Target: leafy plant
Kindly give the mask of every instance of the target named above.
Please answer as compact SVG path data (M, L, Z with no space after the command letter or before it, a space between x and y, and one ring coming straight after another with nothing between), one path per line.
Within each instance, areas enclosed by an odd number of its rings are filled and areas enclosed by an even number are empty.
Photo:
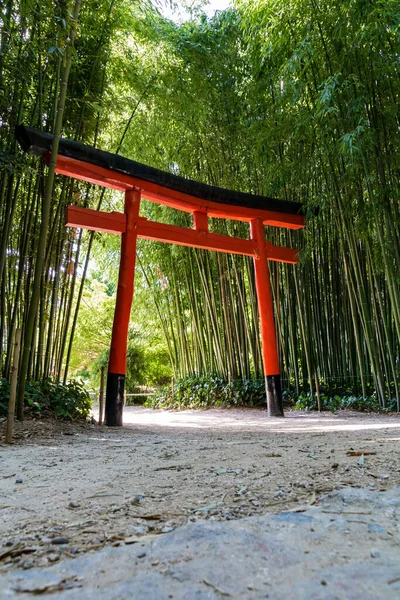
M0 381L0 416L6 415L7 414L10 386L8 380L2 378Z
M88 393L82 384L76 380L72 380L66 385L56 383L50 379L46 379L41 381L32 381L26 382L25 389L25 404L33 414L48 415L54 415L59 418L69 420L86 419L90 413L91 407L91 401ZM2 379L0 389L0 414L6 414L9 397L9 385L7 380Z
M227 382L221 378L214 376L190 377L181 379L176 382L173 389L170 387L166 387L156 395L147 400L146 405L153 408L171 408L175 409L190 408L204 408L216 406L222 407L239 406L256 406L265 404L265 388L263 380L252 381L250 380L234 380Z

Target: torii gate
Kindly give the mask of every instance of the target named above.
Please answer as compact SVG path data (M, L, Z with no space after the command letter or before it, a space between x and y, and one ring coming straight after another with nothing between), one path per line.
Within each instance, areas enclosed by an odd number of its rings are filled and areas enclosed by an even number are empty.
M121 250L118 285L107 378L105 419L108 426L122 426L128 328L133 297L137 237L152 240L217 251L251 256L254 262L256 285L262 340L262 352L268 411L268 416L284 416L281 389L280 374L268 264L268 260L296 264L298 259L296 250L272 245L265 240L264 225L296 229L304 227L305 221L301 204L228 190L196 182L155 169L113 154L95 149L77 142L61 139L56 166L57 173L124 192L125 196L124 213L114 212L110 213L69 205L66 225L121 235ZM193 229L153 222L139 215L141 195L146 199L193 214ZM48 158L53 136L21 125L16 128L17 139L25 151ZM250 223L250 239L242 239L208 232L208 217L222 218Z

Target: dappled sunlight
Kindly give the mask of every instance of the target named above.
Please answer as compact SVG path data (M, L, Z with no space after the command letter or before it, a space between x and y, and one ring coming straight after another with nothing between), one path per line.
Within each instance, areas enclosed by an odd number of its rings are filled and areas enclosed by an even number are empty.
M219 409L199 411L182 411L178 412L148 409L140 407L125 407L124 412L124 425L128 427L134 425L138 427L143 426L165 427L189 429L196 429L235 430L240 431L253 429L280 432L317 432L379 430L387 429L400 430L400 419L393 418L393 422L387 422L387 418L379 415L338 415L311 413L287 413L286 418L268 418L264 410L251 409L235 409L225 410Z

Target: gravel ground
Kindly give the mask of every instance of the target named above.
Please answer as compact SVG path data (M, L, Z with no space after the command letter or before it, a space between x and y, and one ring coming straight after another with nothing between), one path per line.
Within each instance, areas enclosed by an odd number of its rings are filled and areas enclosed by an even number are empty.
M89 424L71 425L54 422L29 421L17 426L14 446L0 446L0 572L8 598L17 580L41 587L40 577L55 576L56 595L75 598L214 598L226 595L239 598L338 598L399 598L399 534L396 499L400 499L400 419L393 415L362 415L348 412L315 414L289 412L285 419L268 420L264 411L252 409L164 412L129 406L125 411L125 427L112 429ZM336 504L344 501L335 496L335 513L326 512L334 494L357 494L354 510L342 518ZM165 574L171 570L171 558L162 559L162 552L182 552L178 562L194 566L177 579ZM104 577L91 580L84 577L85 561L92 561L91 574L106 564ZM362 582L375 579L382 588L379 595L367 596ZM347 588L332 588L332 584L350 577ZM322 571L331 573L331 585L324 585ZM305 517L317 519L320 533L311 524ZM190 550L188 560L184 559L187 543ZM203 548L194 561L196 547ZM65 568L67 582L60 583ZM277 587L281 576L286 587ZM317 586L310 596L311 583Z

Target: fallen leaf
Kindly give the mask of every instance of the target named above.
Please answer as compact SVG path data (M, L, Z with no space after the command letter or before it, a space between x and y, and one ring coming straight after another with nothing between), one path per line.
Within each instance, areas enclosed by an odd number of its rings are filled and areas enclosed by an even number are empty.
M241 473L241 469L218 469L214 471L214 473L219 474L232 473L236 474L240 474Z
M347 454L347 456L362 456L375 455L378 453L371 451L349 451L345 454Z
M20 556L24 554L30 554L35 552L40 548L36 547L32 547L24 546L21 544L17 544L0 554L0 560L2 560L10 556L10 557L14 558Z
M145 535L143 536L132 536L125 539L124 542L127 545L144 542L150 541L157 537L156 535Z
M207 512L212 509L217 508L223 503L221 502L216 502L218 503L211 504L203 507L191 509L189 512L193 513L198 512Z
M48 583L40 585L34 584L30 586L26 586L18 585L13 588L15 592L22 593L29 593L35 595L39 595L52 592L61 591L78 587L82 587L82 584L77 582L81 579L75 576L74 576L66 578L54 583Z
M205 585L209 586L210 587L219 594L223 596L227 596L227 597L231 596L231 594L219 588L215 585L208 581L209 580L204 579L203 581Z
M309 505L313 505L315 504L317 499L316 497L316 493L314 492L313 492L309 500L308 499L308 503Z

